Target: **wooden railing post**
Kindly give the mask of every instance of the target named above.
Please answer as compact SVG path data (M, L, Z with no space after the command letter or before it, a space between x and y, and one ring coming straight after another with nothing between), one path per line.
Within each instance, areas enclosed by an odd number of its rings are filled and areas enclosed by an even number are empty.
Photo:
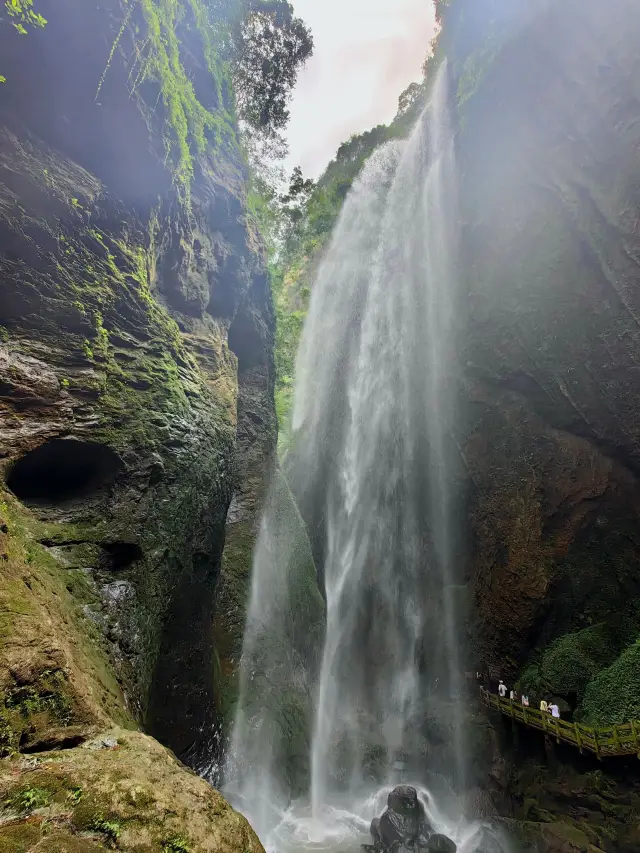
M631 723L633 736L634 736L635 745L638 759L640 759L640 736L638 728L638 723L634 719Z
M613 726L613 733L616 750L620 754L622 751L621 743L617 724Z
M640 760L640 721L634 720L624 724L616 724L600 730L594 727L581 726L580 724L561 721L557 718L549 718L545 712L529 708L525 705L496 695L491 694L488 690L481 688L481 700L490 707L494 707L500 712L529 726L538 728L537 719L541 721L540 726L546 736L554 733L558 744L562 740L577 746L581 754L586 749L595 753L600 761L604 755L627 755L635 753Z

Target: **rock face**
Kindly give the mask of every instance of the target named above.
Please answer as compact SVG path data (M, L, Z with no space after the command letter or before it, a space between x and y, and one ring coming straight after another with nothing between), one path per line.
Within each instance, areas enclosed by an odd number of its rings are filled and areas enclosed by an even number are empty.
M524 849L546 853L594 853L598 851L632 853L638 848L639 838L640 780L637 769L632 762L603 763L562 747L543 747L543 741L512 730L509 725L495 719L493 723L496 748L487 781L491 797L504 817L496 823L502 824L513 841L520 841Z
M261 509L266 498L266 486L274 469L277 434L277 424L273 405L274 375L272 361L255 363L248 352L248 359L239 358L238 389L237 466L236 479L237 485L227 517L224 548L218 586L214 633L218 668L216 680L217 689L216 693L217 705L227 732L230 726L237 695L236 675L241 653L246 610L250 593L250 576L253 552L257 537Z
M80 748L38 755L28 759L17 758L0 768L0 792L2 799L0 818L0 849L11 851L49 851L53 853L89 853L117 848L162 853L166 851L201 851L205 853L264 853L257 837L245 819L233 811L218 793L199 777L185 770L168 751L151 738L139 733L110 729Z
M273 311L261 250L246 213L246 169L237 142L228 83L198 16L199 1L155 18L155 3L103 0L96 4L43 0L39 8L49 24L23 37L6 25L0 31L3 83L0 104L0 518L1 683L0 742L5 751L69 746L108 724L137 721L194 767L204 768L217 750L213 619L230 501L254 515L275 439L273 393ZM178 45L180 60L167 66L162 59L172 46Z
M634 35L640 25L640 7L630 0L599 4L489 1L480 5L458 0L444 9L444 38L457 97L462 245L464 341L461 350L466 417L458 440L467 471L467 508L472 530L469 584L475 607L472 641L479 663L524 686L534 699L553 693L589 723L632 718L640 709L640 690L633 674L640 628L639 451L640 410L638 406L640 229L638 94L640 90L640 65ZM634 817L637 781L631 768L609 766L609 781L578 755L559 753L557 765L542 753L534 762L518 748L517 731L500 740L489 782L502 780L493 800L502 814L509 814L528 847L541 851L634 850L637 842Z
M630 0L619 0L605 7L575 2L491 3L492 12L483 24L464 1L451 6L445 25L458 91L460 126L457 143L461 180L467 332L462 354L469 415L461 445L469 476L469 513L473 530L471 582L477 611L476 647L483 662L512 677L534 648L544 649L557 637L627 614L626 643L640 634L637 605L640 600L638 520L639 502L638 478L640 411L636 405L640 351L637 320L640 265L637 103L640 69L633 33L640 23L640 8Z

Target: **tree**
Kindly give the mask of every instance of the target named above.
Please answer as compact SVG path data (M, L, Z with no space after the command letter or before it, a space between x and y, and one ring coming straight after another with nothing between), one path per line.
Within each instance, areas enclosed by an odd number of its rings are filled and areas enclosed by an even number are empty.
M295 17L291 4L284 0L209 0L209 6L213 15L225 17L228 29L228 47L239 117L252 128L268 136L274 136L286 126L289 116L287 106L299 72L313 52L313 40L309 30L300 18Z
M399 98L398 105L398 111L397 116L405 115L413 106L423 99L424 95L424 86L416 82L412 82L402 93Z
M308 216L308 206L315 187L313 180L304 178L301 168L297 165L294 169L290 179L288 191L279 197L280 211L283 218L283 226L282 237L285 245L289 245L301 236L298 232L299 227Z

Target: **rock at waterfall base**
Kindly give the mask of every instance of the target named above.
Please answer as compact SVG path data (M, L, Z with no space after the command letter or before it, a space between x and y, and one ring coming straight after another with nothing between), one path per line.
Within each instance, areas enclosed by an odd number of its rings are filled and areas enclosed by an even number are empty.
M416 789L410 786L402 785L393 789L388 796L387 808L381 817L372 819L370 830L374 842L372 847L365 845L365 849L390 853L409 853L409 851L427 851L431 853L456 853L457 848L454 842L446 836L434 832L428 821L424 807L418 798Z
M457 845L449 838L442 834L434 834L428 839L427 850L431 853L456 853L457 849Z

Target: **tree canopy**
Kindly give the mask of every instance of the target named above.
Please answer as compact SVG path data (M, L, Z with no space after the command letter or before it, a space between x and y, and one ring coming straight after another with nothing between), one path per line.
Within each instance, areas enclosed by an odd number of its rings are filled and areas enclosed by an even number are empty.
M295 16L293 8L287 0L206 0L214 25L222 32L230 64L239 116L253 130L273 138L285 127L289 117L288 103L299 71L313 53L313 39L310 31L301 19Z

